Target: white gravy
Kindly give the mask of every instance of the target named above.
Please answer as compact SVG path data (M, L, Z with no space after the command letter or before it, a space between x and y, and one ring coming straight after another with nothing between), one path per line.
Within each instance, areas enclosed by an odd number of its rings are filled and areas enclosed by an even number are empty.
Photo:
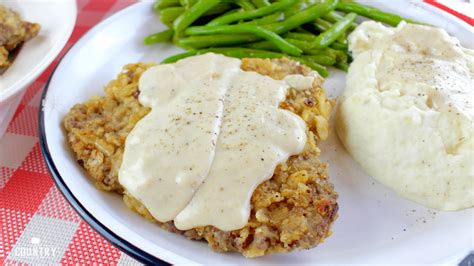
M300 117L288 111L278 108L280 102L284 100L289 86L285 81L281 81L253 72L246 72L240 69L240 60L214 54L207 54L184 59L174 64L155 66L143 73L139 81L140 103L153 109L139 122L127 137L122 164L119 173L119 180L128 192L142 203L158 221L165 222L173 220L178 229L184 230L200 226L211 225L226 231L242 228L247 223L250 213L250 198L257 186L272 176L277 165L287 160L288 156L302 152L306 142L306 125Z

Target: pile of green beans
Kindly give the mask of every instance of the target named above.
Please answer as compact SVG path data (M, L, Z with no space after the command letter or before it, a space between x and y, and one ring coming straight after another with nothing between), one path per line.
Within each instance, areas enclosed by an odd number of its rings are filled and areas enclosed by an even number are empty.
M162 63L171 63L186 57L211 52L223 54L227 56L239 58L276 58L287 57L306 65L317 71L325 78L328 74L327 66L331 66L347 71L351 58L348 49L347 36L357 25L357 15L395 26L403 20L412 23L416 22L380 10L375 8L350 1L338 0L157 0L153 7L156 13L160 14L160 19L169 29L149 35L143 40L146 45L167 42L171 42L189 51L166 58Z

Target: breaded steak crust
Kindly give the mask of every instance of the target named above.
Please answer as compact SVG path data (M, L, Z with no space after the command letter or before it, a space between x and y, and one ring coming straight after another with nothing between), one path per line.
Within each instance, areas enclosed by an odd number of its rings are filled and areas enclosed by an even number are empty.
M0 4L0 70L4 69L10 65L9 57L9 53L12 51L24 42L36 36L40 29L40 25L36 23L32 23L23 21L17 13Z
M118 172L121 163L126 137L137 122L149 112L149 108L143 107L138 100L138 81L141 74L152 65L148 64L131 64L124 67L123 72L106 86L104 97L95 97L85 103L75 105L66 116L63 125L67 132L68 141L80 165L84 167L100 189L120 193L128 207L169 231L182 234L191 239L205 239L215 251L237 251L248 257L255 257L273 253L282 253L297 249L306 249L314 247L330 235L330 227L337 215L337 195L328 179L328 165L319 160L320 151L316 145L328 136L328 121L333 103L327 99L321 87L322 80L316 78L312 89L302 91L293 89L289 90L285 101L279 106L293 112L303 118L307 125L307 143L302 153L291 157L284 163L278 165L272 177L257 187L251 198L251 214L247 225L241 229L230 231L223 231L211 226L199 227L184 231L178 230L172 222L162 223L155 220L141 203L129 195L118 182ZM314 75L311 69L284 58L282 59L243 59L241 68L246 71L253 71L279 79L291 74Z

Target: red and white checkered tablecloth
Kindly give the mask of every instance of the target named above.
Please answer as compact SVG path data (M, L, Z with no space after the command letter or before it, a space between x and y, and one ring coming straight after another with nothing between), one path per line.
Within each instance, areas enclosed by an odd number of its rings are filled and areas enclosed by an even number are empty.
M134 0L78 0L78 15L75 28L66 46L57 58L41 76L29 87L8 128L6 134L0 140L0 265L11 264L92 264L121 265L138 264L133 259L121 252L93 230L83 221L79 217L69 205L55 186L47 170L41 154L38 137L38 114L40 97L46 81L59 60L69 48L73 44L90 28L105 18L119 10L135 2Z
M40 77L29 87L8 128L6 134L0 140L0 265L11 264L116 264L124 265L137 264L134 260L114 247L82 221L65 200L54 185L41 155L38 137L38 115L40 96L46 81L59 60L69 48L73 44L90 28L111 14L135 2L135 0L78 0L78 16L75 28L66 46L58 57ZM449 0L424 0L446 10ZM473 18L468 15L460 18L473 25ZM460 0L450 0L454 2L468 2Z

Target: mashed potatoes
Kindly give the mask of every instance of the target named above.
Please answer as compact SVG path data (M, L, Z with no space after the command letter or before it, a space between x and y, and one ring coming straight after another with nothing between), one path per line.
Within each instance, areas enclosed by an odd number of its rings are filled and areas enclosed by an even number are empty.
M338 135L353 158L372 176L385 185L407 198L427 206L443 210L457 210L474 206L474 146L473 142L474 56L473 51L461 47L456 39L449 36L444 30L427 26L408 24L401 24L396 28L387 28L377 22L364 22L349 37L350 47L355 59L349 70L346 89L339 102L336 126Z

